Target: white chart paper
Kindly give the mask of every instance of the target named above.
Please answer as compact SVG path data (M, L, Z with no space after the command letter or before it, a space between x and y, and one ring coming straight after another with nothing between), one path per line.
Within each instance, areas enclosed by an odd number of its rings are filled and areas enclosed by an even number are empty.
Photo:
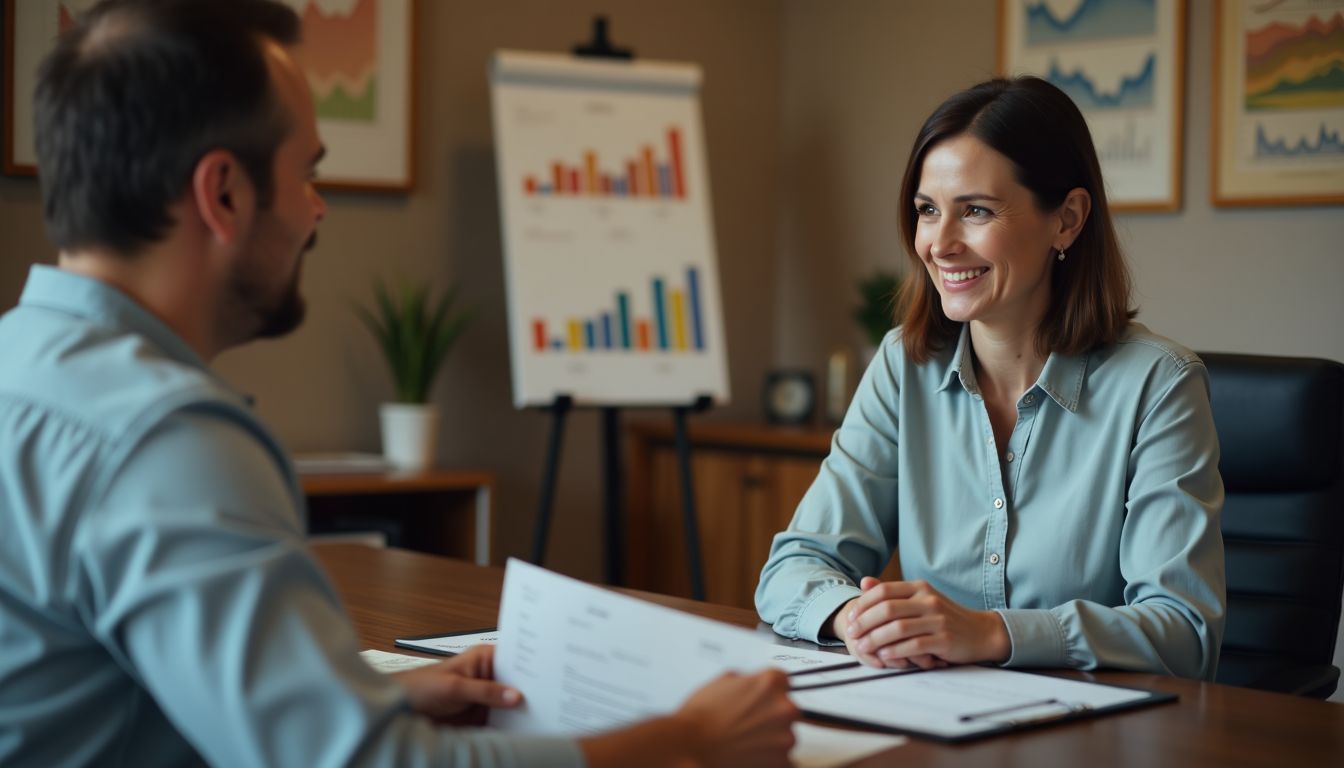
M873 754L903 745L908 741L906 737L887 734L869 733L818 726L801 722L794 725L795 746L788 756L796 768L828 768L850 764Z

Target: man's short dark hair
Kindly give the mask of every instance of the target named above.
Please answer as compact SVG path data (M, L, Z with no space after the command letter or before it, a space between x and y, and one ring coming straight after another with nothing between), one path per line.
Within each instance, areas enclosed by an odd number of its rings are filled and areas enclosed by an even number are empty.
M100 246L128 256L163 237L174 222L167 208L187 190L196 164L208 152L220 148L232 152L256 188L262 208L269 206L272 193L272 162L276 149L289 132L293 120L273 92L263 49L266 37L286 47L299 41L299 21L292 9L271 0L106 0L78 19L41 65L35 97L36 150L46 224L51 241L61 250Z

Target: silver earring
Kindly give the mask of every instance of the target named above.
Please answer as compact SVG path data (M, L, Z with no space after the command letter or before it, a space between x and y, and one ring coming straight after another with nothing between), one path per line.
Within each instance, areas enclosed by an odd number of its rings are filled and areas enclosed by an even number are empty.
M1066 253L1064 248L1058 249L1057 260L1063 262L1066 258Z

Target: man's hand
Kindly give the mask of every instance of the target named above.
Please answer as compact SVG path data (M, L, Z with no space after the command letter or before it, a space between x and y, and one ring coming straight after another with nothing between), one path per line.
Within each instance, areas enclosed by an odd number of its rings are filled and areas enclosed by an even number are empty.
M407 689L412 707L417 712L441 724L464 725L484 725L488 708L517 706L522 700L521 692L493 681L493 665L494 647L489 645L477 645L443 662L398 673L394 675Z
M653 719L624 729L582 739L580 743L591 768L623 768L634 764L644 768L751 768L789 765L788 754L794 743L792 725L801 714L788 698L788 677L777 669L751 675L725 674L693 693L673 715Z
M927 670L952 663L1003 662L1011 654L1011 642L1002 619L996 612L967 609L947 598L923 581L882 582L867 576L859 584L864 593L841 607L832 620L832 628L837 638L843 639L851 653L868 666L904 668L914 665Z
M788 698L788 677L778 669L746 676L729 672L701 688L686 701L675 716L690 722L700 744L698 765L737 768L752 766L788 765L788 755L794 744L792 725L800 716L799 710Z

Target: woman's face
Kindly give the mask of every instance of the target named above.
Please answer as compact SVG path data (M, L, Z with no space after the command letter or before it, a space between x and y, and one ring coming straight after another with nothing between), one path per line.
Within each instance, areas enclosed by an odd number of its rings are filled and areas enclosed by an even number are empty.
M962 135L935 145L925 156L914 201L916 212L915 248L940 294L944 312L952 321L977 323L1007 332L1033 331L1044 315L1050 300L1050 270L1054 260L1056 238L1061 236L1062 222L1056 213L1039 211L1031 192L1015 180L1012 165L1007 158L972 136Z

